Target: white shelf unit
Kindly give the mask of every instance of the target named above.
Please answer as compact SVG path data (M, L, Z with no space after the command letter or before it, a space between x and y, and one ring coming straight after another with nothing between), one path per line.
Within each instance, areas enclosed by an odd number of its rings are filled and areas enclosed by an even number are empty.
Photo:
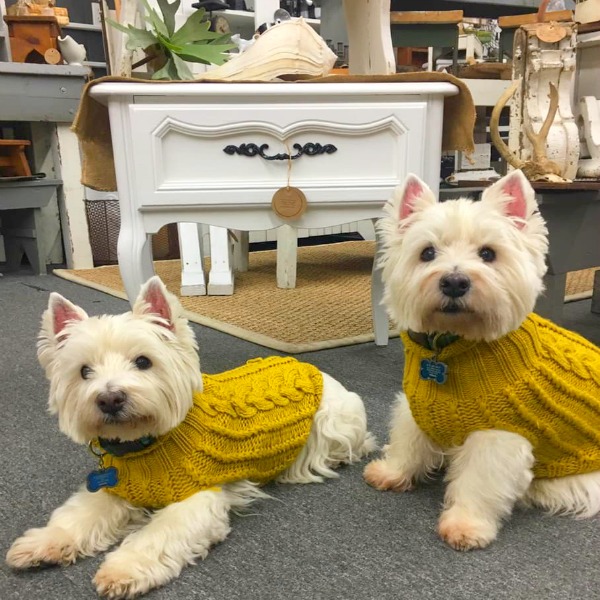
M243 39L250 39L253 35L259 25L266 22L272 22L274 13L279 7L279 0L255 0L253 10L244 11L227 9L222 11L214 11L212 15L221 14L226 17L233 33L239 33ZM176 24L178 27L182 25L190 14L196 10L190 6L197 0L183 0L176 17ZM320 27L320 19L305 19L312 27L319 31ZM152 5L156 5L156 0L149 0Z
M77 23L71 22L67 25L62 27L62 29L86 30L87 31L102 31L101 25L97 25L85 23Z
M262 21L257 23L254 11L224 10L225 11L217 11L226 17L233 32L246 33L250 36L254 33L256 26L262 24L262 22L272 21L272 13L271 15L271 19L265 19ZM318 31L320 28L320 19L305 19L305 21Z

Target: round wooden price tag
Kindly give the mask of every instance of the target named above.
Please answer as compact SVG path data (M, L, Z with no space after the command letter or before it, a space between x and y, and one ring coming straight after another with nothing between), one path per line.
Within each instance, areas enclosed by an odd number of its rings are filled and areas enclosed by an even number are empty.
M307 207L307 201L305 195L299 188L288 186L276 191L272 199L272 209L280 218L290 220L299 218L305 211Z
M559 41L566 37L567 33L566 29L556 23L548 23L550 24L545 24L539 27L536 32L539 39L544 42L549 43L554 43Z
M49 64L55 65L61 63L62 59L61 53L56 49L50 48L45 51L44 56L45 61Z

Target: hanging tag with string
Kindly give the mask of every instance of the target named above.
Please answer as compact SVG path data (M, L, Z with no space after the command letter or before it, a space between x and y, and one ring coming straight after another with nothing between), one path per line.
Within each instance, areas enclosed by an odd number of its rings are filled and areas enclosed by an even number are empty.
M307 200L305 195L300 188L290 186L292 164L292 160L288 144L285 142L288 160L287 181L287 185L276 191L272 199L272 210L281 218L287 220L294 220L300 218L306 210L307 206Z

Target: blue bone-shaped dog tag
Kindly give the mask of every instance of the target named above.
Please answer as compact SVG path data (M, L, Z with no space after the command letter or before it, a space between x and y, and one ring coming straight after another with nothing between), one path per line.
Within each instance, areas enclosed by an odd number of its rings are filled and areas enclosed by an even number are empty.
M420 367L420 377L424 380L432 380L439 384L446 383L448 367L445 363L429 359L422 359Z
M91 492L96 492L105 487L115 487L118 482L118 470L114 467L109 467L109 468L91 472L87 477L87 490Z

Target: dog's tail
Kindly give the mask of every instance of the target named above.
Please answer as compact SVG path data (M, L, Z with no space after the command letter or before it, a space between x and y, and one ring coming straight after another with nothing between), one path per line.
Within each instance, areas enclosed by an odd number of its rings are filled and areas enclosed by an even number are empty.
M349 391L340 383L323 372L323 398L314 419L309 439L296 460L277 480L284 483L303 483L322 482L324 478L339 477L333 469L340 464L357 462L366 455L376 449L376 442L372 434L367 429L367 418L362 400L357 394Z

